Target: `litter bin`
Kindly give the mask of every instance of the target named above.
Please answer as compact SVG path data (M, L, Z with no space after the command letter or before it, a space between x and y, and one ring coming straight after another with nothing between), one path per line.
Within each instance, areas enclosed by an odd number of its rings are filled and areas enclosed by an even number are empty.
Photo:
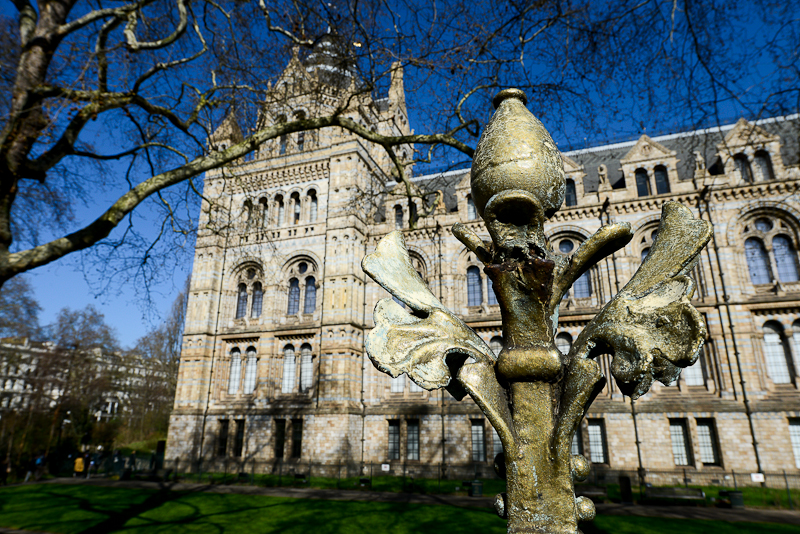
M730 500L731 508L738 509L744 509L743 491L726 491L726 497ZM724 492L720 492L721 494Z
M483 485L480 480L473 480L469 489L469 496L474 497L482 497L482 489Z

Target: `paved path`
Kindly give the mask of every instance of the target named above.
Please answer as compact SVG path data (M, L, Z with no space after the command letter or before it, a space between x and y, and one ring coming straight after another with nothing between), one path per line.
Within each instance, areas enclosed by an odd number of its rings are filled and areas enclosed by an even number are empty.
M435 495L347 490L330 490L310 488L295 488L289 487L275 488L241 485L216 485L181 483L164 483L141 481L116 481L99 478L89 479L57 478L44 483L67 484L81 484L108 487L179 491L258 495L306 499L319 499L339 501L366 501L444 505L460 507L493 507L493 497L475 498L451 495ZM596 507L599 514L608 515L701 519L735 522L757 522L791 524L800 526L800 511L757 509L734 510L709 507L667 506L650 506L611 504L601 504ZM16 534L20 532L0 528L0 534Z

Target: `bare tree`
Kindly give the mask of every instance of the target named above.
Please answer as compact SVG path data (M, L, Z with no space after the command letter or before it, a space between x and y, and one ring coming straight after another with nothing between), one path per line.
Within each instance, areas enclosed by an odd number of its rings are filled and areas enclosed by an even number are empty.
M292 1L130 0L120 2L60 0L13 0L18 12L12 31L3 32L3 123L0 135L0 284L18 274L91 247L103 261L118 261L142 275L168 269L162 247L175 245L169 235L191 241L193 215L201 192L193 180L202 173L234 163L272 139L302 131L336 128L382 146L392 164L403 195L428 199L425 213L437 204L428 191L417 191L409 180L411 164L434 161L449 164L469 159L497 87L515 85L527 90L536 113L575 147L605 132L611 118L626 117L633 130L677 120L682 126L723 121L726 107L755 116L798 109L796 2L776 3L753 12L749 6L716 0L688 1L626 0L605 3L537 2L487 2L408 0L397 2ZM353 82L343 87L328 79L336 98L317 115L258 122L260 110L281 93L271 86L293 55L306 58L330 35ZM386 135L371 131L353 115L361 95L381 94L397 66L404 66L408 93L416 95L411 118L426 134ZM227 113L242 123L244 135L232 146L205 143ZM147 237L133 211L146 203L163 215L157 237ZM82 203L100 210L91 223L75 227L74 212ZM403 160L397 152L413 145L415 157ZM99 195L113 199L98 207ZM752 20L763 25L755 32Z

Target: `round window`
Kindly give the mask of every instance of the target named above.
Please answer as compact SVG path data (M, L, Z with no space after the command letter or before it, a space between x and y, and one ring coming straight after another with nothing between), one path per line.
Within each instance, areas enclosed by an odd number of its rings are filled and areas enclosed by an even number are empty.
M565 254L570 252L573 250L574 246L573 242L571 240L567 239L562 239L564 240L561 240L558 247L560 252Z
M298 266L298 272L302 274L306 272L308 268L307 264L305 262L301 262Z
M253 269L248 269L246 274L248 279L253 279L255 276L255 270Z
M767 232L771 230L773 226L772 222L768 219L764 218L760 218L755 221L755 228L759 231L763 232Z

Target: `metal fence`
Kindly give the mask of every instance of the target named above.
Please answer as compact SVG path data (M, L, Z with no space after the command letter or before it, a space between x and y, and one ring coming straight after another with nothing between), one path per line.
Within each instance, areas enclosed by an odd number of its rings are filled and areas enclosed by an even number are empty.
M762 473L764 480L752 473L732 470L712 469L700 471L691 468L671 470L657 470L645 469L641 481L637 470L619 470L599 468L594 466L586 482L598 486L617 483L621 476L630 477L634 484L638 482L655 486L693 486L708 487L713 486L734 489L742 487L763 487L783 489L785 488L800 489L800 474L783 471Z

